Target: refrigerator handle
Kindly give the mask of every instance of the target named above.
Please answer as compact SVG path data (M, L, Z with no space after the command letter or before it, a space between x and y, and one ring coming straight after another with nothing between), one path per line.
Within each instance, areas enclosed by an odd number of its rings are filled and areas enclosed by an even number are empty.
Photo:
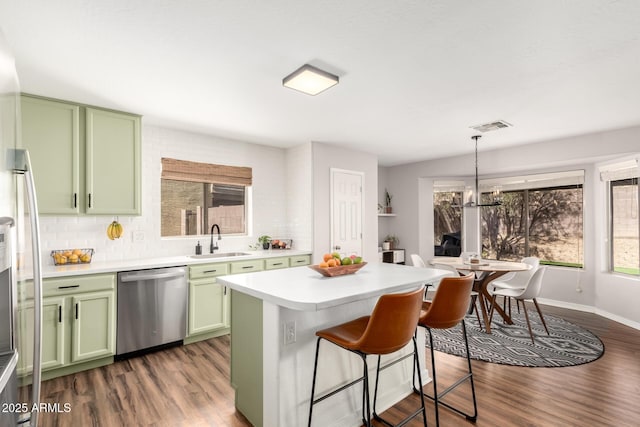
M41 371L41 350L42 328L42 282L41 265L40 231L35 187L28 150L24 150L24 159L26 166L24 173L25 177L27 201L29 206L33 259L34 304L34 334L33 357L33 370L32 401L34 405L39 405L40 401ZM36 427L38 419L38 410L31 412L31 426Z

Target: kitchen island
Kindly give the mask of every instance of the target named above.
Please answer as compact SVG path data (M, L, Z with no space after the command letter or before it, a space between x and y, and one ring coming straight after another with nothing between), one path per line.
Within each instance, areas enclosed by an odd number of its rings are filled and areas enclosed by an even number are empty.
M335 277L325 277L307 267L303 267L218 277L218 281L232 289L231 302L231 381L236 393L235 407L255 426L278 427L307 425L316 337L314 332L370 313L380 295L413 290L426 283L435 282L448 274L445 270L409 267L400 265L370 263L355 274ZM321 345L318 369L317 396L362 375L362 361L356 356L323 341ZM331 426L361 426L361 385L356 385L318 405L314 410L314 425ZM378 406L380 413L412 392L412 359L408 358L382 372ZM402 350L383 358L383 362L412 352L410 344ZM423 380L428 381L423 352L420 352ZM424 348L424 333L418 333L418 346ZM373 377L375 376L375 363L371 363Z

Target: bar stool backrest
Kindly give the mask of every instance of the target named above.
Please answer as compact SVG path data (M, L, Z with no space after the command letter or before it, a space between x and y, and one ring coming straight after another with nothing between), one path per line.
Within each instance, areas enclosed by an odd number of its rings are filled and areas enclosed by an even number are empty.
M411 339L416 329L421 308L423 293L423 287L411 292L399 294L386 294L380 297L371 315L365 330L356 346L361 351L368 354L388 354L403 348Z
M431 328L442 329L450 328L458 324L466 315L469 308L469 302L475 276L472 272L468 275L459 277L446 277L441 280L437 288L432 301L426 311L422 311L419 319L420 325Z

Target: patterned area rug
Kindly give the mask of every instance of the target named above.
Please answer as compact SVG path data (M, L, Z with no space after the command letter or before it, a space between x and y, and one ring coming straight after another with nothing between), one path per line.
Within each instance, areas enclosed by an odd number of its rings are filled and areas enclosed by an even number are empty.
M597 360L604 352L604 346L600 339L587 330L560 318L549 315L544 316L551 335L547 335L535 309L528 311L535 340L535 346L531 341L524 314L513 313L513 325L505 325L500 317L495 314L490 335L480 330L475 315L467 316L465 320L472 359L500 364L530 367L559 367L579 365ZM435 350L459 356L465 357L464 342L462 335L461 326L445 330L433 330ZM426 343L429 347L429 338L427 333Z

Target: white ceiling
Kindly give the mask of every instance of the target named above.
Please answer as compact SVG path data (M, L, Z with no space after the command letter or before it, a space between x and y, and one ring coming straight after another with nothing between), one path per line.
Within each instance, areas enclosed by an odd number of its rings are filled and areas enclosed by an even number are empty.
M370 0L192 0L30 1L0 0L0 26L14 51L22 88L25 92L139 113L150 123L268 145L287 147L311 141L331 143L377 154L383 166L473 152L472 126L499 119L512 123L515 127L484 134L481 150L640 124L640 0L569 0L424 0L418 1ZM339 75L341 84L313 98L281 86L282 78L306 62Z

